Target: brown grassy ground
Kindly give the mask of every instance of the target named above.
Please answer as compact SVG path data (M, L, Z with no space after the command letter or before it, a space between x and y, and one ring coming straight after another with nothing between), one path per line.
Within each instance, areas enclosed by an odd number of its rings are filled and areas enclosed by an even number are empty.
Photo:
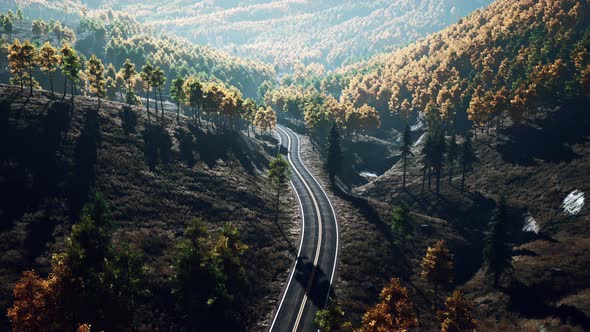
M131 243L145 252L151 296L145 299L137 316L139 330L170 330L178 319L174 313L169 285L177 242L186 224L195 216L203 216L212 232L228 221L238 225L244 241L250 247L244 258L250 286L249 290L248 321L243 324L248 329L262 329L275 304L293 258L287 242L297 243L299 232L297 204L290 190L285 194L279 228L274 222L274 200L265 174L272 143L235 133L208 134L184 118L178 125L172 115L166 117L166 129L172 141L171 160L150 170L144 156L144 140L141 133L147 121L144 111L138 111L139 119L136 133L124 134L120 113L122 104L103 101L98 117L99 140L92 142L85 133L92 130L87 121L96 107L96 98L75 97L76 108L70 121L61 117L63 105L58 100L53 101L49 93L22 94L14 87L0 86L1 117L0 212L0 313L12 303L11 290L21 271L33 268L43 273L47 272L49 256L63 247L72 223L77 219L75 209L86 193L96 190L102 192L110 204L116 224L114 243ZM195 137L195 145L192 150L196 157L194 165L190 165L179 151L180 131L189 132ZM5 314L0 314L1 329L7 328ZM86 183L80 174L88 174L90 182Z
M390 205L399 204L402 200L408 202L415 212L445 220L449 226L442 229L433 228L429 220L417 221L425 227L419 227L414 239L407 244L406 257L410 263L409 280L425 292L429 288L418 280L418 261L424 254L426 245L438 239L446 239L455 256L456 268L456 285L477 303L483 331L506 330L510 331L537 330L542 326L547 330L569 331L571 326L577 329L589 329L590 315L587 296L590 283L587 267L590 262L590 242L586 240L590 234L589 210L586 206L575 216L566 214L560 206L564 198L573 190L590 191L590 118L585 110L585 100L566 101L547 116L522 125L514 125L504 131L499 140L493 134L480 136L474 144L479 160L468 177L466 194L461 194L458 189L460 178L455 176L451 187L444 178L440 195L430 192L421 193L421 169L416 159L411 162L408 189L401 190L401 165L397 165L380 177L368 184L356 189L357 193ZM502 193L508 200L512 244L514 248L513 270L504 276L499 291L492 288L480 269L482 262L483 237L497 198ZM522 232L524 217L528 212L536 219L541 229L539 235ZM428 313L422 320L422 328L434 328L437 323ZM427 311L428 303L417 298L418 310Z

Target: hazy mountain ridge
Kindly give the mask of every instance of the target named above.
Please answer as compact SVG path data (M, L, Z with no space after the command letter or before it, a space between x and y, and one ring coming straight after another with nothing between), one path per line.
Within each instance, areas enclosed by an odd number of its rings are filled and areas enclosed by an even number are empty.
M409 0L399 1L329 1L315 2L303 0L299 1L201 1L194 3L176 0L170 2L154 1L130 1L123 3L116 1L89 1L73 2L73 8L86 6L90 9L107 8L132 13L139 20L152 26L157 30L164 29L186 37L193 42L214 46L239 55L263 60L286 69L299 62L310 63L315 62L323 64L329 68L337 67L346 62L409 43L447 26L475 9L490 4L489 0L468 1L464 0L447 0L443 1L421 0L417 3ZM61 5L52 0L31 0L27 3L39 2L48 5Z

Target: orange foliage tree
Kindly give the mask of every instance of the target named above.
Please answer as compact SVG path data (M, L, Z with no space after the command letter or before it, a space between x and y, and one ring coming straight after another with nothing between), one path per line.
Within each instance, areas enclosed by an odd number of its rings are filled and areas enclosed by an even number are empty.
M430 282L433 286L433 309L436 310L437 304L437 292L439 286L445 286L451 283L453 279L452 273L453 267L453 257L446 245L445 240L438 240L433 247L428 247L427 252L421 263L422 272L421 273L421 278Z
M476 320L474 317L474 307L472 303L463 297L463 294L459 291L455 290L451 296L446 299L445 304L446 310L442 315L441 332L472 332L476 330L478 325Z
M398 278L392 278L387 286L382 289L379 297L380 301L371 308L363 315L362 326L357 332L386 332L405 331L417 327L418 323L413 304L409 297L408 290L402 286Z

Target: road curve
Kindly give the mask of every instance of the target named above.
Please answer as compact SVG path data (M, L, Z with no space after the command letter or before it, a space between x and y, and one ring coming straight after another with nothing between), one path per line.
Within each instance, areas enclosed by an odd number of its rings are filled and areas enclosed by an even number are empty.
M336 268L338 249L338 229L336 215L332 205L324 190L302 161L300 155L300 141L298 135L288 128L283 126L277 126L276 132L279 137L282 150L286 152L293 171L291 183L299 200L302 218L302 226L301 239L296 260L290 274L286 285L280 297L279 304L275 312L269 331L273 332L292 331L311 331L316 330L313 323L315 312L325 306L332 291L332 285Z

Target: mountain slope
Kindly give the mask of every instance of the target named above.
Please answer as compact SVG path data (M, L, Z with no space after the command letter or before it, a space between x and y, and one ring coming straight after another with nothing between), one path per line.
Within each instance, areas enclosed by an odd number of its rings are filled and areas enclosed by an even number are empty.
M415 218L417 232L412 239L404 242L405 254L411 263L408 279L425 291L430 287L420 279L419 261L426 251L426 246L440 239L446 239L455 257L455 280L454 284L476 303L482 330L521 330L545 325L548 330L557 329L561 324L581 327L586 331L590 326L590 312L586 298L589 276L586 267L590 262L590 245L586 239L590 231L590 211L583 201L590 189L590 175L587 170L590 163L590 121L585 110L588 98L560 102L560 108L550 111L548 117L517 126L511 126L502 131L502 139L486 135L473 142L478 159L472 172L467 175L465 195L459 191L461 175L455 173L452 186L448 184L448 172L444 173L439 196L426 188L422 194L421 142L413 148L415 155L408 168L408 184L405 190L401 188L402 169L401 162L373 181L354 190L360 195L374 199L389 206L397 206L403 202L408 203L413 213L438 218L439 222ZM512 270L505 274L498 289L492 288L482 266L484 238L496 202L502 194L508 202L510 236L507 242L513 247ZM574 212L563 207L564 200L575 191L583 193L581 208ZM414 301L427 312L430 304L417 295ZM424 324L437 324L424 317ZM446 228L440 229L439 220Z
M176 311L170 287L177 246L187 224L195 217L202 216L211 232L221 229L223 222L231 222L239 228L242 240L250 247L244 257L249 283L248 310L244 310L243 329L254 329L273 308L291 263L289 243L296 242L298 232L296 202L293 196L287 195L279 225L274 222L274 196L269 182L264 175L270 152L274 153L274 143L266 143L236 132L209 133L184 118L177 125L173 116L166 116L166 132L155 144L146 130L149 126L143 110L134 109L139 115L137 129L127 135L123 128L129 123L122 119L122 104L104 101L96 114L96 98L76 97L73 117L68 116L69 100L53 99L49 92L36 92L31 98L16 87L0 86L0 184L0 236L3 255L0 264L2 311L12 304L12 288L22 271L33 268L43 274L48 272L49 256L63 250L73 222L77 222L79 210L93 191L101 192L110 205L115 223L114 245L130 244L143 252L147 268L148 288L152 296L140 299L134 325L168 330L184 321ZM158 146L159 152L155 159L149 153L153 144ZM2 314L2 331L6 328L6 316Z

